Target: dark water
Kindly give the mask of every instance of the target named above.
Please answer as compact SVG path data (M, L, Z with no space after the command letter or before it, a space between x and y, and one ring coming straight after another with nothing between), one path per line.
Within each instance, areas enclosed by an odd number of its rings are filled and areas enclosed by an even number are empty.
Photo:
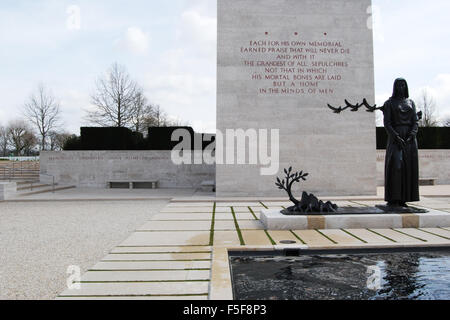
M233 281L233 288L235 299L240 300L397 300L405 299L412 300L450 300L450 252L440 252L355 254L329 255L308 255L297 257L230 257Z

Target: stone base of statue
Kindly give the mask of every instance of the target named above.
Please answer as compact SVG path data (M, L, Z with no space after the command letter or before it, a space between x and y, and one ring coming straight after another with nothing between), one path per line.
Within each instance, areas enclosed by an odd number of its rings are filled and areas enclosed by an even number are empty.
M409 206L408 207L396 206L378 205L374 207L343 207L337 208L336 212L304 212L302 213L290 211L289 209L281 210L281 214L289 216L302 216L300 215L309 216L326 216L331 215L335 216L340 215L354 215L377 214L411 214L426 213L430 211Z
M425 213L425 210L414 208L417 210L412 213L413 208L403 209L403 212L387 212L378 207L343 207L338 209L338 213L308 213L292 215L283 214L281 209L262 209L260 215L260 221L266 230L308 230L315 229L319 230L324 229L380 229L403 228L433 228L442 227L450 225L450 213L438 210L431 210Z
M380 209L384 212L387 213L406 214L411 214L428 213L429 211L425 209L420 209L415 207L409 206L399 206L381 205L377 205L376 208Z

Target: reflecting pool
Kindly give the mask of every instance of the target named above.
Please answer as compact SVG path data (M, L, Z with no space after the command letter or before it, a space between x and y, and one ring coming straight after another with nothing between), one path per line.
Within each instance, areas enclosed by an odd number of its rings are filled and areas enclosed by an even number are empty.
M403 299L414 300L450 300L450 251L439 251L428 252L408 252L341 254L321 254L303 255L295 257L277 256L258 257L244 256L230 256L230 260L234 297L238 300L380 300L388 299L397 300Z

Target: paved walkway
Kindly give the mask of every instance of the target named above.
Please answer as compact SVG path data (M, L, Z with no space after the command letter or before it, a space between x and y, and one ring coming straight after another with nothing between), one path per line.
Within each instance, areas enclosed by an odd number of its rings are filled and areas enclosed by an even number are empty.
M54 299L67 287L66 283L68 276L67 271L68 267L73 265L79 267L81 273L85 272L137 229L166 206L170 201L150 200L134 201L117 200L113 201L63 201L43 202L39 201L23 202L0 202L0 300L27 300Z
M291 204L281 201L228 201L194 200L190 199L171 201L160 213L155 215L81 277L80 289L67 290L61 293L58 299L195 299L217 299L224 300L233 298L228 260L228 250L268 250L288 248L296 248L305 249L391 247L450 246L450 225L434 228L307 230L274 231L264 229L259 219L259 214L262 208L281 208ZM425 197L418 205L428 208L450 213L450 199L441 194L439 199ZM337 201L340 206L354 206L382 204L378 199L361 200ZM293 244L282 244L288 240Z

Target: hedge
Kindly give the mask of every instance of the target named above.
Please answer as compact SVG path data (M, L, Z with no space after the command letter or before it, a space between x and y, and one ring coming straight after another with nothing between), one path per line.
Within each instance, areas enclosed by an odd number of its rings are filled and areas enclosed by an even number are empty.
M420 127L417 137L419 149L450 149L450 127ZM384 127L377 127L377 149L381 150L386 149L387 141L387 135L386 131Z
M172 150L181 141L171 141L172 134L175 130L180 129L186 130L190 137L191 142L190 146L191 150L198 149L204 149L215 139L203 142L206 138L206 134L195 133L191 127L150 127L148 130L148 137L145 139L141 133L131 131L130 129L121 127L80 127L81 136L68 139L63 149L67 151L84 150ZM195 142L196 140L201 141L197 146Z
M107 127L108 128L86 127L81 127L81 137L74 137L69 139L64 146L63 150L172 150L180 141L171 142L172 133L178 129L184 129L190 134L191 144L191 150L206 148L214 139L206 139L206 134L195 133L191 127L152 127L148 129L148 137L145 139L141 133L134 132L127 128ZM450 127L421 127L417 136L419 149L450 149ZM377 139L377 149L381 150L386 149L387 139L387 134L384 127L378 127L376 131ZM195 144L195 140L203 141L198 145Z

